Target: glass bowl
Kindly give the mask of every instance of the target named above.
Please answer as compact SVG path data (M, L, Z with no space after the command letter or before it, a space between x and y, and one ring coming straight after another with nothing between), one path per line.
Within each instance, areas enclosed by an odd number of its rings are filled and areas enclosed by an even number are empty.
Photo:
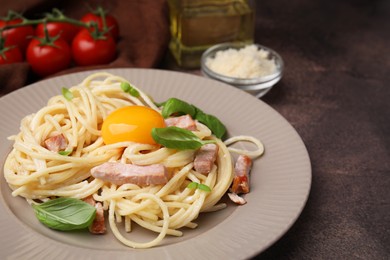
M204 52L201 58L201 71L204 76L223 82L236 87L249 93L259 98L265 95L282 77L284 65L283 61L281 57L278 53L271 49L267 47L257 44L233 43L221 43L223 44L218 44L211 47ZM274 61L275 65L275 71L270 74L258 77L250 78L245 78L233 77L220 74L212 70L207 66L206 62L209 58L214 59L218 51L225 51L229 49L234 49L238 50L243 48L249 45L255 45L258 50L262 50L267 52L266 59Z

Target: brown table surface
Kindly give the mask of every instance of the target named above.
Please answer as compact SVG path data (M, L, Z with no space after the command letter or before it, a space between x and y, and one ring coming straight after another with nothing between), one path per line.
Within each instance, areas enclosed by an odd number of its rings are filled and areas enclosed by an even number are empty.
M285 73L283 79L262 100L279 112L295 127L306 145L312 161L312 187L308 201L300 217L292 227L281 239L255 259L390 259L390 83L390 1L349 0L333 1L320 1L300 0L298 1L258 1L257 6L256 31L256 42L277 50L285 60Z

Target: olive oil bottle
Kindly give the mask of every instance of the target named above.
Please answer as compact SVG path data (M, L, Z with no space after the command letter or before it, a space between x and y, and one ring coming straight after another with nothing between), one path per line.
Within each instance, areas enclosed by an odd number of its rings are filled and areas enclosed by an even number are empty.
M178 65L183 68L198 68L200 65L200 57L205 50L215 44L226 42L240 42L253 43L254 33L254 10L252 1L244 0L168 0L170 13L170 23L171 39L169 44L169 48Z

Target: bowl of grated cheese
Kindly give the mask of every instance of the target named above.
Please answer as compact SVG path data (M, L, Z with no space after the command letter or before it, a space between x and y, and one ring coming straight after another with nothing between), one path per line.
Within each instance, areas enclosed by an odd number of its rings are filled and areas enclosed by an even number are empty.
M259 98L263 96L281 79L284 66L283 60L279 54L270 48L257 44L231 43L223 43L212 46L204 52L201 58L201 70L203 75L209 78L221 81L245 91Z

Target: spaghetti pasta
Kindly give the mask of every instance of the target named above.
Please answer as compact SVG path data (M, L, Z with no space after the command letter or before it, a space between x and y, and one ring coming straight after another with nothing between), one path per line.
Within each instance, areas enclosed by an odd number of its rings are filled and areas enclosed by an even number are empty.
M7 157L4 167L4 176L14 196L24 197L30 204L49 200L58 197L69 197L83 199L92 196L94 200L101 203L108 216L108 223L115 237L125 245L135 248L148 248L159 244L166 235L181 236L180 228L185 227L196 228L194 221L200 213L222 209L227 205L217 204L229 188L234 176L231 152L249 155L253 158L261 155L264 149L260 141L252 137L241 136L228 139L225 143L214 136L208 127L196 121L196 130L192 132L201 139L213 140L219 148L217 159L209 174L205 175L196 171L193 166L195 150L176 150L153 144L146 144L127 141L105 144L101 134L102 123L110 113L124 106L146 106L160 113L160 108L141 90L134 87L140 94L136 97L123 91L120 86L126 79L107 73L96 73L87 77L79 84L69 89L73 96L70 101L62 95L52 97L45 106L34 114L29 115L22 119L19 133L9 138L14 141L13 149ZM116 162L139 165L164 164L171 176L166 184L145 186L129 183L118 185L91 176L91 169L106 162ZM132 222L159 234L151 242L141 243L129 240L123 236L117 227L117 223L125 221L125 232L131 232ZM63 135L67 141L66 147L67 155L51 151L43 145L46 139L57 135ZM226 146L239 141L247 141L255 144L257 148L254 152L226 147ZM192 182L207 185L212 192L186 187Z

